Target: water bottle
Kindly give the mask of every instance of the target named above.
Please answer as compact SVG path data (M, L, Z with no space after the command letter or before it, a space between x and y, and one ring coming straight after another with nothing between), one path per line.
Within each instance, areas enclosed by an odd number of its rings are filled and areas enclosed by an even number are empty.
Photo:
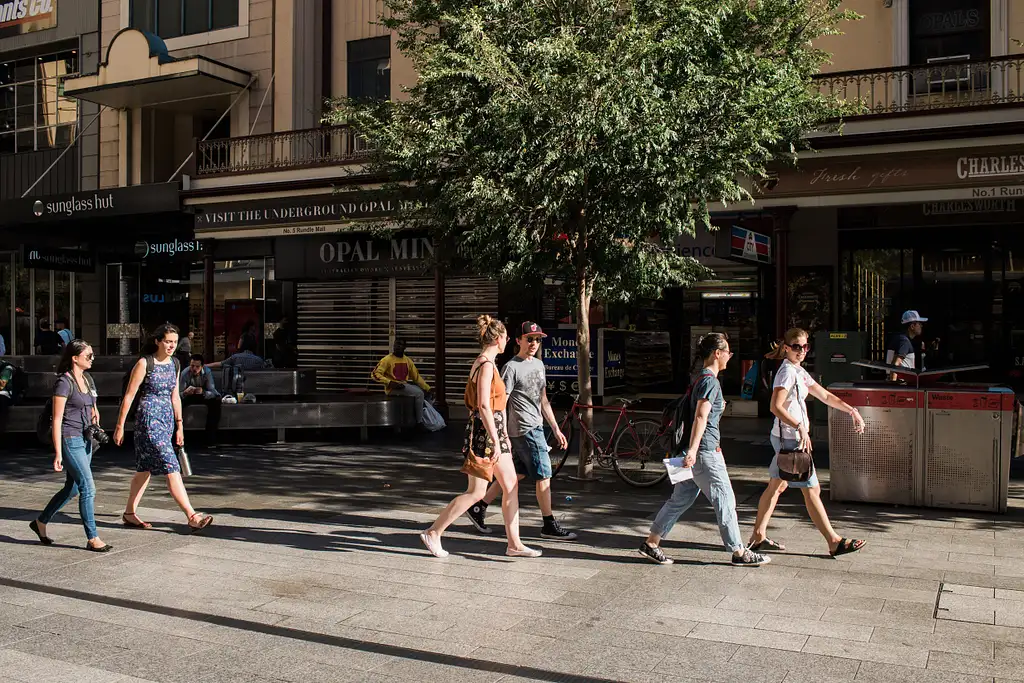
M245 377L240 368L236 377L235 385L235 389L237 396L237 400L239 404L242 403L245 393Z

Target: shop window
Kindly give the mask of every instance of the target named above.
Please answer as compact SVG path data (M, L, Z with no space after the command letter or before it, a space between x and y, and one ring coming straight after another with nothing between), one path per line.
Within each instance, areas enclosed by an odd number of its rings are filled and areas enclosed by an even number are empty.
M64 80L78 76L78 57L76 49L57 53L0 63L0 154L21 153L67 146L75 136L79 114L77 100L62 97Z
M378 37L348 42L347 49L348 69L347 73L349 98L357 99L382 100L390 99L391 83L390 36Z
M929 69L916 75L914 87L915 93L954 92L988 87L988 71L960 62L985 59L990 55L991 39L990 35L989 0L912 0L910 4L910 62L915 65L929 65Z
M170 39L182 36L199 34L239 26L239 0L131 0L129 26L155 34L164 39Z
M14 315L13 302L14 286L14 254L10 252L0 252L0 335L3 339L7 354L14 354L16 349L13 335Z

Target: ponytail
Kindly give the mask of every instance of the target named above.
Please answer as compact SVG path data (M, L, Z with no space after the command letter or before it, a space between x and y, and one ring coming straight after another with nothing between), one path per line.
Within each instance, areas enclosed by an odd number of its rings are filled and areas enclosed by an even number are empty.
M719 350L724 350L728 347L727 340L727 334L714 332L702 336L698 339L696 347L696 352L691 369L691 374L699 370L710 356L715 352Z
M808 334L804 329L794 327L787 330L782 340L772 342L770 351L763 357L773 360L781 360L785 358L785 346L794 344L800 337L810 338Z

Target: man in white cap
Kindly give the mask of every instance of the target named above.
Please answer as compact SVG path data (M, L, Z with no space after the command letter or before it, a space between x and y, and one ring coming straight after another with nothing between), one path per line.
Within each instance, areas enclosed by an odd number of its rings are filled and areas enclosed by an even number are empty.
M923 323L929 321L914 310L908 310L902 315L901 322L905 328L905 332L891 336L886 349L886 364L924 371L924 355L923 346L919 338L923 331ZM894 381L899 378L899 374L894 372L890 374L890 379ZM920 355L920 363L918 366L918 355Z

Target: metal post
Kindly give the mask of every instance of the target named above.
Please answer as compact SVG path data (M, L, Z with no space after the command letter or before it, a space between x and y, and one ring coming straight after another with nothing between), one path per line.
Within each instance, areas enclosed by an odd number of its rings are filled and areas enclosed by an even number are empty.
M435 267L435 276L434 280L435 292L434 312L435 326L434 334L435 342L435 358L434 362L435 372L435 403L439 411L446 420L448 419L448 405L446 399L446 381L445 377L446 369L445 306L445 275L440 265Z
M214 292L215 264L212 253L204 255L203 304L202 330L203 338L203 353L208 363L214 359Z
M118 322L123 325L130 322L130 307L129 300L128 283L124 275L124 264L118 264L118 283L119 287L118 300ZM131 351L130 346L130 340L126 335L122 334L119 341L119 355L125 356L130 355Z
M29 298L29 334L28 345L29 351L28 355L35 355L35 347L33 338L36 333L38 324L36 319L35 282L35 270L30 268L29 270L29 287L30 291Z

